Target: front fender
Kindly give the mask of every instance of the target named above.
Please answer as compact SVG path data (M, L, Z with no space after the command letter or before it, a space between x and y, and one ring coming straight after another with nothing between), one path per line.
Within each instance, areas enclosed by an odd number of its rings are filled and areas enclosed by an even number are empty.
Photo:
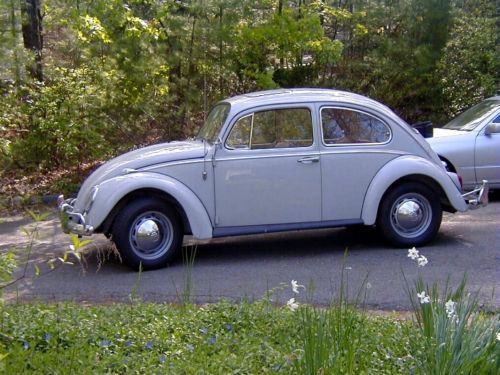
M382 198L386 191L394 182L407 176L416 175L426 176L430 178L440 185L454 209L462 212L467 210L467 205L458 188L448 174L441 168L430 161L421 157L413 155L405 155L389 161L381 170L380 169L370 183L365 196L362 211L362 219L365 225L373 225L376 221L378 209Z
M156 189L164 192L170 195L181 205L185 212L194 236L199 239L207 239L212 237L212 225L208 214L204 206L198 197L186 186L176 179L160 174L148 172L138 172L115 177L105 181L98 186L98 192L90 210L87 214L86 219L87 223L95 228L99 227L104 221L118 202L128 194L141 189Z

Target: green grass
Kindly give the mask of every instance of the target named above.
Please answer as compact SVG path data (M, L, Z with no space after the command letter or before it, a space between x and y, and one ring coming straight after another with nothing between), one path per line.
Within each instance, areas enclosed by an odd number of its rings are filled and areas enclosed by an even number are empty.
M205 306L186 306L143 304L83 307L75 304L47 305L40 304L30 305L23 304L4 306L2 313L2 352L9 353L2 363L6 373L121 373L127 371L143 373L161 372L182 373L272 373L278 371L286 373L294 373L294 363L300 355L300 327L298 314L283 308L275 308L266 303L245 303L235 304L221 302ZM378 325L390 329L391 335L400 330L385 322L374 318L369 325ZM368 350L380 350L375 343L381 339L377 336L365 344ZM387 348L393 352L399 352L396 348ZM387 368L394 366L386 363Z
M84 306L73 304L15 304L3 306L1 313L1 336L0 353L8 354L0 363L0 372L12 374L29 373L63 374L116 373L198 373L221 374L301 373L329 374L333 373L376 374L422 373L421 361L427 350L418 325L411 321L398 320L395 316L377 317L357 310L338 307L323 309L302 305L295 313L284 307L276 307L263 300L255 303L235 303L223 302L203 306L185 305L147 304ZM314 372L308 371L307 358L304 349L304 341L316 329L315 335L326 327L332 327L332 346L323 348L327 350L328 366L315 366ZM310 326L304 324L303 316L308 315ZM344 329L341 325L347 322L349 326ZM342 337L346 332L350 337Z
M481 313L476 296L467 292L465 279L453 290L447 283L441 292L437 285L428 286L420 276L412 287L404 275L407 293L413 309L413 320L400 319L396 314L379 316L363 311L368 286L364 283L353 300L348 300L349 283L342 264L340 286L329 307L321 307L302 303L311 299L312 285L309 289L293 280L290 284L282 283L256 302L231 303L226 301L200 306L191 303L191 274L196 248L184 256L187 273L184 289L179 296L179 304L142 304L136 290L140 284L141 272L131 293L130 304L84 306L70 303L54 304L3 304L0 298L0 373L13 374L35 373L42 374L258 374L278 373L314 375L337 374L360 374L495 375L500 373L500 317L498 313ZM283 306L276 305L275 301L287 296L294 296ZM6 262L0 268L8 278L11 269ZM83 243L74 237L73 244L76 253ZM417 260L418 250L411 249L408 256Z

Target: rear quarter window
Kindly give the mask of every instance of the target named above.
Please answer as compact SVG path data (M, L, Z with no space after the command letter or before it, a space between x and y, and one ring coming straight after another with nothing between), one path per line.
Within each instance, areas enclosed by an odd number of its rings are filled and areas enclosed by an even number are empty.
M391 132L389 126L379 119L369 114L351 109L330 107L325 107L321 109L321 118L323 143L327 145L360 144L382 144L388 142L391 137Z

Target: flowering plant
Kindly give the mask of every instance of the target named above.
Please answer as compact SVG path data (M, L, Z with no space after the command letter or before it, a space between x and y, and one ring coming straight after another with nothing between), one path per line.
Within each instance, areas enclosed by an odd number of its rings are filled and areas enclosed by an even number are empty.
M440 292L436 284L430 286L425 284L420 273L413 288L409 287L408 279L402 273L406 283L406 288L412 305L421 335L413 344L415 351L421 353L422 372L428 374L482 373L477 366L487 363L483 359L488 357L494 350L495 343L494 336L497 329L492 320L484 319L478 311L477 294L473 295L465 291L466 278L464 277L458 287L454 291L450 288L448 280L443 291ZM408 258L415 261L419 269L426 266L429 262L416 248L408 249Z

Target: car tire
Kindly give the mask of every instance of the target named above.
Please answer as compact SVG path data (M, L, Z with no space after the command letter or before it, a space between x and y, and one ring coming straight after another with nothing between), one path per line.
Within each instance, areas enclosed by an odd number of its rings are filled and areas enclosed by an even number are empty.
M133 200L120 210L112 226L112 238L125 264L138 271L142 265L143 270L157 269L165 266L176 257L182 244L182 234L180 222L177 213L161 199L146 197Z
M383 198L379 210L377 220L377 226L380 230L385 238L394 245L398 247L420 246L425 244L434 239L439 229L442 218L442 209L439 195L423 184L417 183L404 183L389 190Z

